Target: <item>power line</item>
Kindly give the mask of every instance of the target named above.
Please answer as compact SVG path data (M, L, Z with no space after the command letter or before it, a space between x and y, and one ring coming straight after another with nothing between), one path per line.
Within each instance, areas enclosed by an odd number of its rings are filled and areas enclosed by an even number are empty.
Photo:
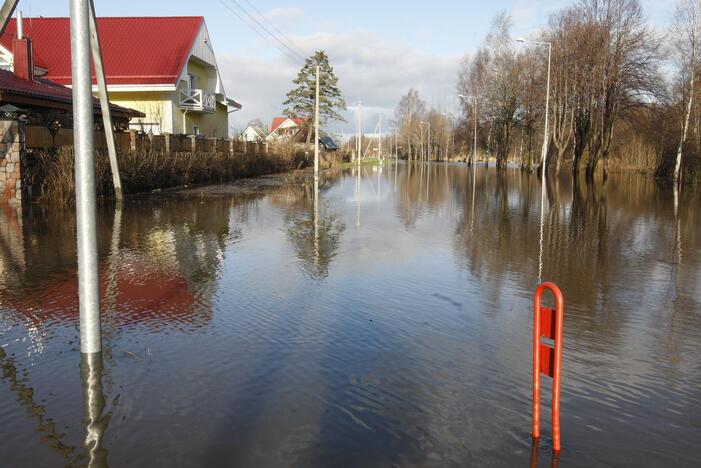
M253 21L257 25L259 29L266 33L279 44L288 51L294 56L298 58L303 62L307 59L303 55L292 49L287 43L282 40L255 17L248 12L238 1L234 0L228 0L232 3L249 19ZM243 20L242 16L237 14L238 17ZM250 26L251 27L250 23L246 23Z
M302 52L302 55L307 56L307 54L303 50L298 47L296 43L270 21L265 16L261 11L257 9L257 7L248 0L244 0L258 15L262 19L276 31L284 39L294 47L298 51Z
M254 16L249 13L237 0L229 0L239 7L239 9L256 23L260 27L269 34L278 42L284 47L291 52L303 60L307 60L305 56L294 49L284 41L279 38L276 34L272 32Z
M298 54L289 52L284 48L281 47L272 40L272 39L262 32L252 24L243 16L239 12L235 10L223 0L218 0L228 11L234 15L253 31L259 35L264 39L289 58L294 62L298 62L299 58Z

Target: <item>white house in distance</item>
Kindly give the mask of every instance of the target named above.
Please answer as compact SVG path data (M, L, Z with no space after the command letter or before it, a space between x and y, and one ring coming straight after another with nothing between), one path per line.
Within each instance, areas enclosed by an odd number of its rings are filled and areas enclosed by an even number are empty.
M255 143L264 141L266 139L266 135L264 131L258 127L249 125L240 135L239 138L240 141Z

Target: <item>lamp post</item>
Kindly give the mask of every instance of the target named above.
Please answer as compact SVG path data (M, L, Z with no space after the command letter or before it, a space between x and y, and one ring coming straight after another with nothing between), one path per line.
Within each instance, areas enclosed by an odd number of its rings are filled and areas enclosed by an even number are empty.
M419 125L427 125L427 147L426 158L426 162L430 162L431 150L431 127L430 122L426 122L422 121Z
M547 160L549 133L549 109L551 64L552 48L552 43L543 41L530 41L524 38L518 38L516 41L524 44L529 44L537 46L548 46L548 67L546 91L545 118L544 139L542 151L542 171L543 183L545 183Z
M449 117L447 113L442 113L441 115L446 118L450 117L451 127L452 149L452 150L455 155L455 138L454 134L455 130L455 118L453 114L452 113ZM448 144L446 144L446 160L448 160L449 156L448 148Z
M82 354L92 354L102 352L101 341L98 254L96 211L96 200L93 101L91 77L90 16L90 2L86 0L70 0L70 35L73 88L72 96L74 120L76 218L80 331L80 348Z
M474 112L474 135L473 150L473 154L471 164L474 165L476 161L477 141L477 118L478 120L477 111L477 97L473 95L468 96L460 94L458 97L464 100L470 100L473 102Z

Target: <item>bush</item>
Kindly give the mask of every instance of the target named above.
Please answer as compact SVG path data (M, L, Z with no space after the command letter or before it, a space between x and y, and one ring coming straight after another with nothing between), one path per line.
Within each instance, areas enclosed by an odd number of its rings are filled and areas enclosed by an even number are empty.
M239 178L281 172L303 167L308 162L303 155L296 154L293 148L281 147L270 153L239 153L231 154L227 152L167 153L162 151L132 152L118 155L123 188L126 194L131 194L147 192L157 189L180 187L193 184L208 184L223 183ZM55 151L30 151L27 158L25 178L32 187L33 197L36 201L61 204L72 204L75 198L74 163L74 153L72 147L64 147ZM109 199L114 195L108 156L106 152L96 152L96 183L98 196Z

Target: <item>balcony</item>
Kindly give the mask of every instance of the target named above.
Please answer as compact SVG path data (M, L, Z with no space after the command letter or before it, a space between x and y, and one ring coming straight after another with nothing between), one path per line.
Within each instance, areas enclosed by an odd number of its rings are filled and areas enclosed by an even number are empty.
M216 99L215 94L205 92L201 89L192 89L188 90L184 90L180 92L180 101L179 108L197 112L212 113L216 111Z

